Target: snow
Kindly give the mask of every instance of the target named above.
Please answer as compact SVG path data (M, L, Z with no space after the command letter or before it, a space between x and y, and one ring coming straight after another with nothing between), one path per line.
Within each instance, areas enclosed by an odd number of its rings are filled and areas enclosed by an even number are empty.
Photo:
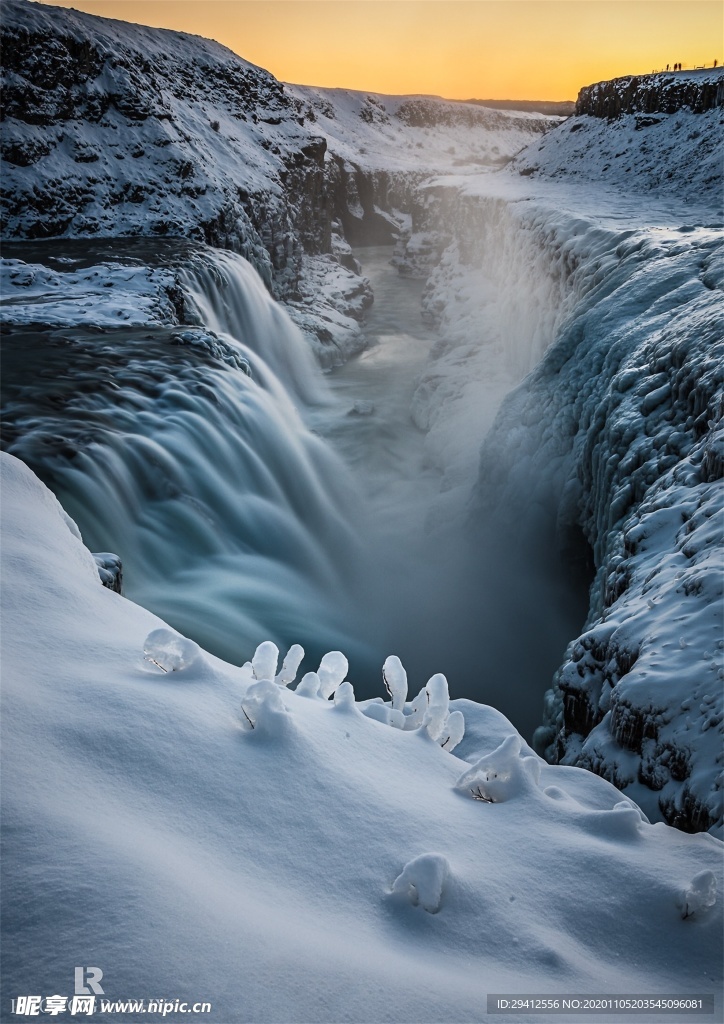
M625 114L614 120L590 116L573 117L555 132L528 148L513 161L510 169L536 179L597 182L638 194L655 195L659 198L671 195L709 205L712 217L722 218L721 165L721 131L724 118L720 106L701 113L684 108L669 114Z
M429 913L434 914L440 910L444 888L450 873L449 861L442 855L429 853L420 855L406 864L403 870L393 883L392 892L404 895L414 907L420 905Z
M134 326L178 323L168 294L175 278L169 269L132 266L112 261L77 270L67 268L60 272L38 264L28 264L18 259L3 259L0 263L0 312L4 323L16 325L42 322L54 326L88 324L101 327Z
M721 844L708 835L687 835L662 825L649 825L613 787L590 773L512 754L521 740L493 709L473 705L480 735L507 730L507 754L488 749L499 765L538 764L541 782L511 788L502 804L463 798L456 786L469 766L430 740L426 731L385 728L356 712L351 687L344 682L332 701L303 699L297 692L205 654L176 672L164 673L143 657L149 634L165 630L154 651L172 649L176 636L156 617L100 585L92 557L76 536L56 500L22 463L3 454L3 632L6 879L4 922L15 938L4 950L6 994L69 992L76 962L101 965L106 997L209 999L214 1021L396 1020L409 1022L476 1019L490 991L720 991L722 902L711 898L721 887ZM682 917L682 893L691 911ZM510 1020L533 1021L523 1012Z
M482 167L494 168L509 160L530 137L543 133L559 122L560 118L522 111L506 112L423 95L393 96L342 89L326 89L288 84L287 89L300 103L304 116L326 140L329 155L352 167L361 167L366 171L405 172L418 178L435 172L460 170L466 173L479 173Z

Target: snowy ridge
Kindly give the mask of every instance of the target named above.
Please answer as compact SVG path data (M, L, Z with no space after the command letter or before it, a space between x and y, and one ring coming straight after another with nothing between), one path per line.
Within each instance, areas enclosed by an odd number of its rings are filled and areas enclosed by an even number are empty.
M92 947L108 998L155 998L159 992L212 1002L211 1021L458 1021L478 1017L487 992L520 988L620 992L668 990L675 975L677 992L717 991L721 981L721 844L707 835L692 836L647 822L635 806L601 778L573 768L545 765L492 708L476 707L477 735L493 737L465 763L432 739L430 710L446 701L441 681L430 680L422 728L394 728L396 713L408 720L416 703L405 701L401 665L386 664L390 704L357 705L338 653L322 661L315 686L294 683L295 651L279 672L274 646L265 643L242 669L219 662L137 606L100 586L92 559L54 498L21 462L3 454L4 699L7 849L1 866L15 884L5 890L4 926L23 923L4 951L5 998L24 991L67 992L74 964ZM388 725L368 716L374 705L387 715Z

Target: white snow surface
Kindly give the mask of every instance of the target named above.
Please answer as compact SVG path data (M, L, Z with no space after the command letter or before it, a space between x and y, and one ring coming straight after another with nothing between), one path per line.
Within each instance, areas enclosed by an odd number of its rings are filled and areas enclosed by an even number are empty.
M487 762L528 781L508 787L502 802L474 799L458 788L471 768L418 730L393 729L361 714L344 682L340 701L306 697L200 652L165 672L144 657L144 647L163 657L179 653L161 620L100 586L94 562L54 498L20 461L2 455L5 855L4 925L14 936L4 949L6 998L27 992L68 993L76 963L100 964L107 998L185 998L212 1002L210 1021L460 1021L480 1018L489 991L715 992L721 1013L722 844L707 834L691 835L646 820L636 806L603 780L585 771L539 762L497 711L464 701ZM268 675L277 667L273 650L262 648Z
M498 166L506 162L534 136L543 134L562 119L531 112L494 110L466 103L422 95L395 96L351 90L288 85L286 89L300 102L303 115L326 139L330 155L369 171L406 172L415 176L459 169L465 173L479 173L482 168Z
M709 203L713 216L722 217L722 129L724 125L724 108L718 107L697 114L685 107L672 113L624 114L613 120L588 115L571 118L554 133L529 147L512 162L511 170L536 178L591 181L637 193L659 196L676 195L682 199Z
M60 272L39 264L30 264L18 259L2 259L0 263L0 318L5 325L42 323L52 326L91 325L99 327L135 326L177 323L176 313L167 292L174 285L174 273L169 269L126 265L109 261L79 270L67 269Z

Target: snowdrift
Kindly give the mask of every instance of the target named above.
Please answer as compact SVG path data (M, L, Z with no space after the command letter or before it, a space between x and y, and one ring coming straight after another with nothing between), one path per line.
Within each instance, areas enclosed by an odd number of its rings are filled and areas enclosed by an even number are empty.
M77 964L98 964L107 999L168 997L212 1002L212 1021L457 1021L479 1018L492 991L713 992L719 983L721 966L721 845L709 835L689 836L662 824L650 825L637 807L606 782L581 769L546 766L494 710L463 703L479 740L467 763L442 748L430 710L417 728L400 728L416 711L404 698L401 668L394 661L385 667L393 702L357 705L338 655L319 668L327 689L303 681L292 691L293 655L275 682L276 652L268 646L240 670L217 660L166 628L159 619L101 586L92 557L55 499L23 464L3 454L3 600L5 879L4 1002L25 992L67 993ZM442 682L429 681L427 709L446 702Z

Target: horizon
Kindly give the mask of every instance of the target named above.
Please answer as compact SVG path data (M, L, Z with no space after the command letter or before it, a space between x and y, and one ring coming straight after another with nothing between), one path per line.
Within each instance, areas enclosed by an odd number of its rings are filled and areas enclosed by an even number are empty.
M170 0L42 0L48 6L71 8L82 13L211 38L285 83L399 95L429 95L451 100L485 99L491 102L573 102L581 88L598 81L661 70L677 61L687 67L710 65L722 55L706 42L724 37L724 7L716 0L383 0Z

